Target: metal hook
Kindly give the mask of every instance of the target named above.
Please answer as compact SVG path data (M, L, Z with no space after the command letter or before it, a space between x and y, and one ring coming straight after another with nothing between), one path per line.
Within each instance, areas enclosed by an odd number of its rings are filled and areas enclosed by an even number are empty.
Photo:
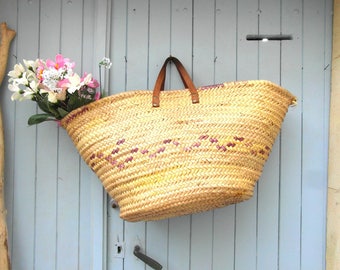
M138 258L144 262L144 263L148 265L152 268L156 270L160 270L162 269L162 265L158 263L158 262L144 254L140 252L141 249L139 245L136 245L134 248L133 254Z
M111 199L110 202L111 207L114 209L119 207L118 203L113 199Z
M293 40L292 35L280 35L282 34L276 35L251 35L251 34L246 36L246 40L251 41L267 41L271 40L276 41L289 40Z

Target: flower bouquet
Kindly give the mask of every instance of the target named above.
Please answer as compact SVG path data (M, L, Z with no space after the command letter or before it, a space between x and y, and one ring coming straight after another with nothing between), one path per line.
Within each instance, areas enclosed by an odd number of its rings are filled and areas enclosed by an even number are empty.
M31 100L36 102L43 113L36 114L30 117L28 121L29 125L37 124L42 122L51 120L58 121L65 117L67 114L76 109L99 99L104 94L97 90L99 84L97 80L93 78L91 74L85 73L82 77L74 71L75 63L68 58L64 58L61 54L57 54L54 60L47 59L46 61L41 59L31 60L23 60L24 64L19 63L15 65L13 70L8 73L9 78L9 90L13 91L12 100ZM104 58L98 65L109 69L111 65L109 58Z

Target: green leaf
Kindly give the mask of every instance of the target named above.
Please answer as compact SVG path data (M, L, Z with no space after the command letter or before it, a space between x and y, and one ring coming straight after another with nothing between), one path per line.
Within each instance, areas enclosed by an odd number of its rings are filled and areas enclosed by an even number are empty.
M68 111L71 111L76 109L86 104L85 100L79 97L75 96L71 96L68 103Z
M49 104L47 97L47 95L43 95L45 96L36 96L38 105L41 110L47 113L51 112L49 111L48 102Z
M38 114L31 116L28 120L28 125L33 125L41 123L47 120L49 120L50 115L48 114Z
M56 105L56 104L48 102L47 104L48 108L47 114L48 113L58 119L61 119L59 113L58 109L60 108Z
M65 117L69 112L65 110L64 109L59 107L58 109L57 109L61 118Z

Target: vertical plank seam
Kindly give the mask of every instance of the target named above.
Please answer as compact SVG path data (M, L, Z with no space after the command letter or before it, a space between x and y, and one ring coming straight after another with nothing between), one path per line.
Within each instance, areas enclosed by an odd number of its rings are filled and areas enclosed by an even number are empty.
M277 215L278 222L277 247L277 270L279 270L280 266L280 230L281 218L280 220L281 214L281 197L282 177L282 165L281 167L282 161L282 145L281 134L282 132L280 131L279 152L279 176L278 205L278 213L277 211L278 217ZM279 80L280 86L282 83L282 42L280 42L280 54L279 58L280 64L279 70L280 68ZM280 0L280 34L282 34L282 30L283 26L282 27L283 21L283 10L282 12L283 7L282 0Z
M103 200L102 204L103 206L102 211L103 221L103 232L102 234L103 238L102 245L103 254L101 263L102 265L103 270L106 270L108 266L108 238L108 207L109 199L107 194L104 188L102 188L102 196ZM107 6L106 13L106 37L105 52L106 56L111 55L111 46L110 46L112 39L111 33L113 32L111 30L112 20L111 16L112 12L112 1L107 0L106 3L106 8ZM110 92L111 73L107 71L108 77L105 85L108 90L108 95Z
M79 154L78 159L78 195L78 203L77 201L78 206L77 229L77 239L78 243L77 248L77 269L79 270L80 264L80 229L81 210L80 212L81 206L81 193L82 187L81 180L82 176L81 167L81 158ZM82 39L81 48L81 54L80 52L81 58L80 66L81 73L83 73L84 65L84 59L83 61L84 53L83 55L84 49L84 13L85 15L84 6L84 0L82 0L82 8L81 12L82 16L81 21L81 41Z
M235 50L236 58L235 56L236 68L235 66L236 71L235 76L236 76L235 80L237 80L239 75L238 72L238 55L239 37L239 24L238 26L239 18L239 9L238 0L235 0L236 4L236 35L236 47L235 45L236 52ZM234 207L234 234L233 241L234 239L233 258L234 258L233 265L233 270L236 270L236 250L237 232L237 208L235 204Z
M34 199L33 197L34 203L33 201L34 207L34 211L33 216L34 216L33 220L34 224L34 230L33 235L34 233L33 240L33 251L32 249L33 255L33 267L35 270L36 264L36 250L37 232L36 228L37 220L37 210L36 212L37 206L37 176L38 166L37 162L38 162L37 158L38 148L37 150L39 132L38 134L38 127L35 127L36 136L35 137L35 145L34 162L35 166L34 171L35 171L34 186ZM41 0L39 0L38 5L38 16L39 20L38 29L38 45L37 52L38 58L40 55L40 43L41 23L40 25L41 17ZM36 113L38 113L38 107L36 104Z
M215 85L216 81L216 60L217 58L216 53L217 55L216 47L217 37L216 39L217 33L216 35L217 29L217 18L216 13L217 5L216 0L214 0L214 11L213 15L214 25L214 31L213 36L214 40L213 56L214 54L213 65L213 82ZM215 223L215 210L212 210L212 231L211 248L212 246L211 253L211 269L214 269L214 255L215 251L214 247Z
M330 113L331 105L330 107L331 85L331 80L326 80L331 78L331 72L330 68L332 60L332 30L330 33L329 39L327 35L329 33L327 28L330 24L330 31L332 29L332 23L333 15L328 25L328 12L333 10L333 1L324 1L324 46L325 50L324 57L324 102L325 105L324 110L324 139L324 162L326 170L325 176L326 180L326 184L324 195L324 230L324 244L323 255L322 253L324 263L323 268L326 269L327 267L327 220L329 220L327 216L328 196L328 179L329 157L329 150L328 152L330 141L329 143L330 129ZM327 55L328 48L331 54ZM326 90L330 89L330 91ZM328 121L325 120L328 119Z
M57 199L56 206L56 229L55 236L56 240L55 255L55 270L57 270L59 261L58 260L59 253L58 250L59 240L58 236L59 218L58 214L59 210L59 180L60 162L59 164L60 158L60 128L58 128L58 132L57 136L58 140L57 157L57 179L56 201ZM62 26L63 8L63 4L62 0L60 0L60 18L61 18L59 30L59 34L60 38L59 41L59 52L61 52L62 36Z
M301 23L301 61L302 65L301 78L301 115L300 119L301 123L301 173L300 184L301 188L300 193L300 236L299 253L300 251L299 258L299 267L301 270L302 266L302 229L303 209L303 189L304 167L303 158L304 146L303 142L304 134L303 119L304 109L304 105L303 101L304 97L304 79L303 81L304 75L304 16L304 9L305 7L304 0L302 0Z
M12 191L11 197L12 213L10 223L10 225L8 225L8 228L11 227L10 234L9 232L10 240L10 249L11 263L13 267L13 259L14 233L13 234L14 227L15 203L14 196L15 198L15 179L16 179L15 175L16 170L15 157L16 149L16 145L14 142L13 150L12 161L11 161L13 165L12 177L11 181L13 186ZM15 101L14 108L14 114L13 133L14 131L13 140L15 143L16 139L16 135L17 109L17 104ZM20 29L19 28L19 14L18 8L19 10L19 5L18 0L16 2L17 9L16 18L17 33L19 33ZM18 45L16 44L20 43L18 41L15 45L15 55L16 61L17 63L18 49ZM20 35L17 35L17 40L19 40Z
M256 244L255 250L256 248L255 255L255 267L254 269L258 270L258 263L259 235L259 217L259 213L258 209L259 205L259 198L260 186L258 181L257 180L256 187L256 213L255 219L256 217L256 237ZM261 20L260 15L261 17L261 11L260 13L261 5L260 0L258 0L257 11L257 30L258 34L260 34ZM257 79L259 79L260 67L260 51L259 40L257 43Z

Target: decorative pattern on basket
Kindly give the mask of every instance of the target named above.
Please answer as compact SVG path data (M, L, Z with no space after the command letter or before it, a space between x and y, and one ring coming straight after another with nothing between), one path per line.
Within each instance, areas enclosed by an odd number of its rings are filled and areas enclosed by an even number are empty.
M260 176L289 106L296 102L296 98L283 88L268 81L241 81L203 87L196 89L187 73L177 58L170 57L165 62L160 72L153 92L140 90L125 92L98 100L68 114L61 122L85 161L99 177L109 195L119 204L121 217L129 221L156 220L208 210L243 201L251 197L256 183ZM172 60L179 71L184 84L191 91L181 90L161 91L164 87L166 64Z
M242 149L247 152L247 151L252 155L256 156L258 155L265 160L268 158L271 148L266 145L254 145L251 141L247 142L244 137L239 137L235 136L231 138L222 140L220 141L225 141L221 143L218 138L211 137L207 134L205 134L200 136L190 144L185 146L181 146L180 140L165 139L152 149L141 149L137 146L130 149L124 149L123 145L125 142L124 138L117 141L111 152L106 153L95 151L90 157L90 166L95 172L97 164L101 164L103 159L107 161L112 167L121 170L126 168L126 166L134 166L134 162L140 158L140 155L147 155L150 159L161 158L169 152L173 150L172 148L180 148L179 151L189 152L201 149L214 148L223 152L234 150L242 151ZM123 155L119 155L121 151L127 153Z

